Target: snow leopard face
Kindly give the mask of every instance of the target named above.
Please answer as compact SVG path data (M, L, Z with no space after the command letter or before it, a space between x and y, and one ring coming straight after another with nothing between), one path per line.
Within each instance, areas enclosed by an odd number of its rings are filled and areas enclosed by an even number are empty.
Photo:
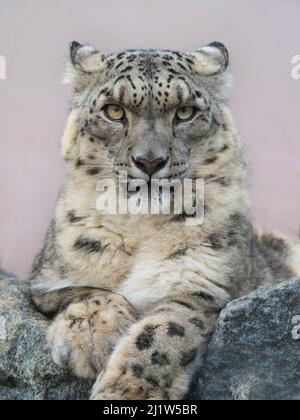
M217 159L217 153L224 148L223 142L219 139L218 132L224 129L221 112L219 106L224 100L223 94L227 79L228 55L226 48L221 43L213 43L190 54L164 50L128 50L116 54L104 55L92 47L73 42L71 46L71 63L68 75L75 85L72 107L77 111L77 126L80 134L77 140L78 151L72 156L76 158L75 166L82 168L87 165L87 174L93 176L99 175L103 168L111 170L112 176L118 177L121 171L126 171L129 177L150 180L154 178L181 179L193 176L196 167L200 165L209 165ZM69 151L68 158L73 154Z

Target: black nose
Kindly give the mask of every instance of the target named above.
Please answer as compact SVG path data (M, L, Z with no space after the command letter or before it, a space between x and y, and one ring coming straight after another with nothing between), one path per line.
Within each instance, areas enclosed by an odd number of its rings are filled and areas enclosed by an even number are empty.
M169 160L169 157L165 158L164 157L160 157L155 159L148 159L142 156L135 158L131 157L136 166L144 172L151 177L154 173L158 172L161 169L165 167Z

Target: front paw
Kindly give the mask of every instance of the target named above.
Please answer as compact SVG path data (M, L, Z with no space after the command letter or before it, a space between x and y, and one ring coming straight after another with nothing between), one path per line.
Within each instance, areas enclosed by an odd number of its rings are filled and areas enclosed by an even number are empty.
M107 372L100 374L92 390L91 400L106 400L104 401L113 400L162 400L169 399L169 397L151 377L145 379L137 377L128 373L127 368L120 371L113 369L111 373L108 367Z
M116 342L134 321L134 317L132 308L120 295L111 295L104 297L100 295L81 302L72 304L63 312L59 314L49 329L48 336L48 341L54 362L60 366L69 368L76 376L95 379L105 366L108 358L112 352Z

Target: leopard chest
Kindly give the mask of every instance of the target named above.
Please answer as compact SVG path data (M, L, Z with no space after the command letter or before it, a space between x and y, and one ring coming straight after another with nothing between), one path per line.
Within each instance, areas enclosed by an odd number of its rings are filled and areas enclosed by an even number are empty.
M182 229L175 229L165 224L163 220L138 217L134 218L109 218L95 221L91 218L67 225L61 228L57 236L58 249L64 260L70 277L78 283L87 283L91 285L105 287L115 287L121 284L134 268L137 261L144 261L145 266L150 265L171 253L174 248L181 247L186 238Z

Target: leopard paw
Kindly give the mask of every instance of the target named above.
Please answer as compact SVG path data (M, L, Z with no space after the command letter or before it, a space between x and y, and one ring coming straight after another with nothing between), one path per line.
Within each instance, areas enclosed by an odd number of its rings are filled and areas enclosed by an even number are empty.
M81 302L71 304L65 311L58 315L50 327L48 334L48 341L54 362L60 366L69 368L76 376L95 379L105 366L108 358L112 352L118 339L123 335L134 321L135 317L134 311L130 304L118 294L110 294L107 296L95 296Z

